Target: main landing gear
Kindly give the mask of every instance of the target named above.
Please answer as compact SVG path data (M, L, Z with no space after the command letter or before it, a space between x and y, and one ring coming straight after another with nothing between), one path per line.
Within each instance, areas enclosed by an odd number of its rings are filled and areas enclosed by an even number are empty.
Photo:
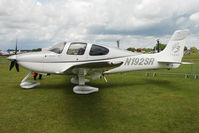
M89 86L85 85L86 82L90 82L89 81L87 78L86 80L84 75L78 75L78 78L77 76L72 78L71 81L71 83L75 84L79 84L73 88L73 92L77 94L88 94L99 91L99 88Z
M89 81L88 79L85 79L85 75L86 75L84 70L81 71L80 70L78 76L76 76L71 79L71 83L75 84L79 84L73 88L73 92L77 94L89 94L94 92L98 92L99 90L99 88L89 86L85 85L86 82L90 82Z

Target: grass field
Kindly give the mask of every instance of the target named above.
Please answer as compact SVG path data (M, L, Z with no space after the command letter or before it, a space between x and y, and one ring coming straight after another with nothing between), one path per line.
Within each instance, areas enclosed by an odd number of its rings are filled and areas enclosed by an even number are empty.
M83 133L122 133L192 133L199 133L199 79L190 78L186 79L180 75L159 75L156 77L147 77L143 74L134 73L134 72L112 75L108 75L106 79L110 82L106 83L102 80L91 81L90 86L99 86L100 92L89 95L77 95L72 92L73 85L69 81L71 77L65 76L53 75L42 78L41 85L33 89L27 90L21 89L19 85L22 79L27 75L28 71L20 67L20 72L18 73L13 68L12 72L8 72L9 62L5 58L0 58L0 73L0 133ZM158 70L158 72L190 73L190 65L184 65L178 69L169 71L165 70ZM194 69L195 73L199 73L199 60L199 55L188 55L183 59L197 59L191 61L195 62Z

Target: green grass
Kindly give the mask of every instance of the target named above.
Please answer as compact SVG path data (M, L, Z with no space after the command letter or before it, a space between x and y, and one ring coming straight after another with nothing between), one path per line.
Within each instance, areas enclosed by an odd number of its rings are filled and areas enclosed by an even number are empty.
M52 75L48 77L44 76L40 86L33 89L27 90L21 89L19 85L22 79L27 75L28 71L20 67L20 72L18 73L13 69L11 73L8 70L9 65L7 60L1 57L0 61L4 63L0 65L0 120L0 133L38 133L63 133L108 133L112 132L117 133L133 133L199 133L199 79L185 79L184 76L179 76L159 75L156 77L145 77L144 74L137 74L133 72L120 74L111 75L107 75L108 83L106 83L102 80L91 81L88 85L100 87L100 92L89 95L77 95L72 92L73 85L69 82L70 77L66 76ZM190 65L183 65L179 69L168 71L171 72L190 72ZM192 59L199 55L191 55ZM199 65L199 62L196 61L195 67ZM168 70L160 70L164 72Z

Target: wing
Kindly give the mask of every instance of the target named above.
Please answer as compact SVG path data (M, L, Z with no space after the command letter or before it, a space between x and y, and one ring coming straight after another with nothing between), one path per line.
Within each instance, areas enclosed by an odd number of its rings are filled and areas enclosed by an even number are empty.
M65 70L64 71L63 73L66 74L79 74L79 69L85 69L87 72L87 74L92 73L93 73L93 71L101 72L115 68L123 64L124 63L120 61L118 62L103 61L99 62L85 62L80 64L76 64Z

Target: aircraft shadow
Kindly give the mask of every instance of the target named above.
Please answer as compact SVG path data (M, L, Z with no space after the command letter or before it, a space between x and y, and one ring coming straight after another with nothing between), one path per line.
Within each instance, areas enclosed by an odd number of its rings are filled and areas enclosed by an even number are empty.
M131 82L125 82L125 83L122 81L112 82L111 80L107 83L101 79L94 81L91 80L91 82L85 84L87 85L97 87L99 88L99 91L104 89L111 88L118 88L122 87L123 88L128 87L141 86L145 86L154 85L159 86L163 88L169 88L167 89L175 88L175 90L181 89L175 84L175 83L168 80L160 79L155 79L157 78L152 79L144 78L142 80L134 82L133 78ZM46 83L44 86L41 82L41 86L39 86L35 89L63 89L69 93L73 93L72 88L77 85L75 85L70 82L70 78L65 78L63 81L55 84L56 83Z
M78 132L89 130L96 130L101 131L101 129L105 129L107 126L111 130L110 123L109 123L111 118L109 117L114 117L114 115L110 115L111 111L110 109L107 109L107 104L106 104L108 100L106 93L103 93L103 89L116 89L122 87L124 88L129 86L133 88L135 86L145 86L156 85L166 89L171 88L180 89L173 85L171 81L159 79L145 79L138 82L128 82L122 83L122 81L116 82L111 82L107 83L103 82L92 82L87 85L89 85L99 87L99 92L88 95L78 95L73 93L72 89L75 85L71 84L69 79L65 79L63 82L55 84L51 83L45 85L45 90L46 89L56 89L60 90L63 89L63 92L65 97L65 101L63 101L64 105L62 106L64 106L63 113L64 111L63 117L65 117L65 123L69 123L71 128L72 127L73 127L75 131L80 131ZM127 116L119 111L118 112L120 116L125 118ZM44 86L41 86L41 87L37 89L42 89Z

